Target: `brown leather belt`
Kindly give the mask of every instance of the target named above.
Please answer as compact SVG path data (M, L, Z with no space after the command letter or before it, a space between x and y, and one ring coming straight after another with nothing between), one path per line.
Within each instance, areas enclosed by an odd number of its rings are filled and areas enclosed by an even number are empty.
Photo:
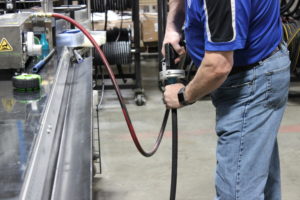
M251 69L260 64L260 62L263 62L264 61L279 51L281 47L280 46L279 44L267 57L255 63L249 65L243 66L233 66L232 70L231 71L228 76L229 76L242 72L247 71Z

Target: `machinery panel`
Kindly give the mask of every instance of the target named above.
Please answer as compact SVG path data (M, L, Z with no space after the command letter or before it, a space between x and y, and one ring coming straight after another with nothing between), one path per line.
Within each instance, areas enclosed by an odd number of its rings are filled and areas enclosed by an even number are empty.
M24 44L24 35L25 23L28 19L31 14L7 14L0 17L1 24L0 25L0 69L18 69L24 67L27 57L25 53Z

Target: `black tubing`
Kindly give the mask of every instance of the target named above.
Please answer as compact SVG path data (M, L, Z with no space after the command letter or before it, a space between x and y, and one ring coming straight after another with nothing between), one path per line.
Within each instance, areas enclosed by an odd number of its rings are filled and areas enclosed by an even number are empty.
M171 180L170 199L171 200L175 200L176 198L176 193L177 179L177 175L178 157L178 130L177 115L177 111L176 109L172 109L172 163Z
M295 1L296 0L291 0L288 2L280 8L280 10L281 14L285 13L287 11L291 8Z
M300 4L300 0L298 0L298 1L295 7L294 6L294 10L290 11L290 9L286 11L288 13L283 13L283 16L287 16L285 17L291 16L292 17L299 9Z

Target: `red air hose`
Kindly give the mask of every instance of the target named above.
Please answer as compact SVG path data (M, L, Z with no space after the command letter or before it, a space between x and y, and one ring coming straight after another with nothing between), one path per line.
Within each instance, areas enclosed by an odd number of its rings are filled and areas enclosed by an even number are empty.
M155 144L153 148L150 152L146 152L142 147L138 139L130 118L119 87L116 80L115 76L103 52L100 48L97 43L87 30L82 26L74 20L71 18L60 14L54 13L52 14L44 14L46 15L41 14L41 16L51 16L57 18L63 19L69 22L73 25L80 29L83 33L90 41L95 48L97 52L101 58L109 74L110 78L112 82L121 106L123 114L125 119L132 138L136 147L141 154L146 157L149 157L155 154L161 142L167 122L169 114L169 109L166 109L164 116L163 122L158 136Z

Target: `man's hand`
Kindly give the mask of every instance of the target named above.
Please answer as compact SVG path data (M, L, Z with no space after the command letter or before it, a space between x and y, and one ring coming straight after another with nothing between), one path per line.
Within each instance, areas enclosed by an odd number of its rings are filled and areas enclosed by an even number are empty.
M164 97L164 101L167 107L170 108L175 109L183 107L180 104L178 98L178 93L181 88L185 86L184 85L180 83L175 84L167 85L165 88Z
M163 43L162 49L161 51L163 56L165 57L165 44L170 43L176 52L179 56L179 57L175 59L175 63L176 63L180 62L181 56L185 54L185 48L179 44L181 39L181 34L175 30L166 30L166 31Z
M168 12L166 28L165 35L161 52L164 57L165 57L165 52L164 45L168 43L170 43L179 56L179 58L175 59L175 63L177 63L180 61L180 57L184 54L185 54L185 49L179 45L181 39L181 35L182 27L184 23L185 19L185 1L183 0L169 0L169 12Z

